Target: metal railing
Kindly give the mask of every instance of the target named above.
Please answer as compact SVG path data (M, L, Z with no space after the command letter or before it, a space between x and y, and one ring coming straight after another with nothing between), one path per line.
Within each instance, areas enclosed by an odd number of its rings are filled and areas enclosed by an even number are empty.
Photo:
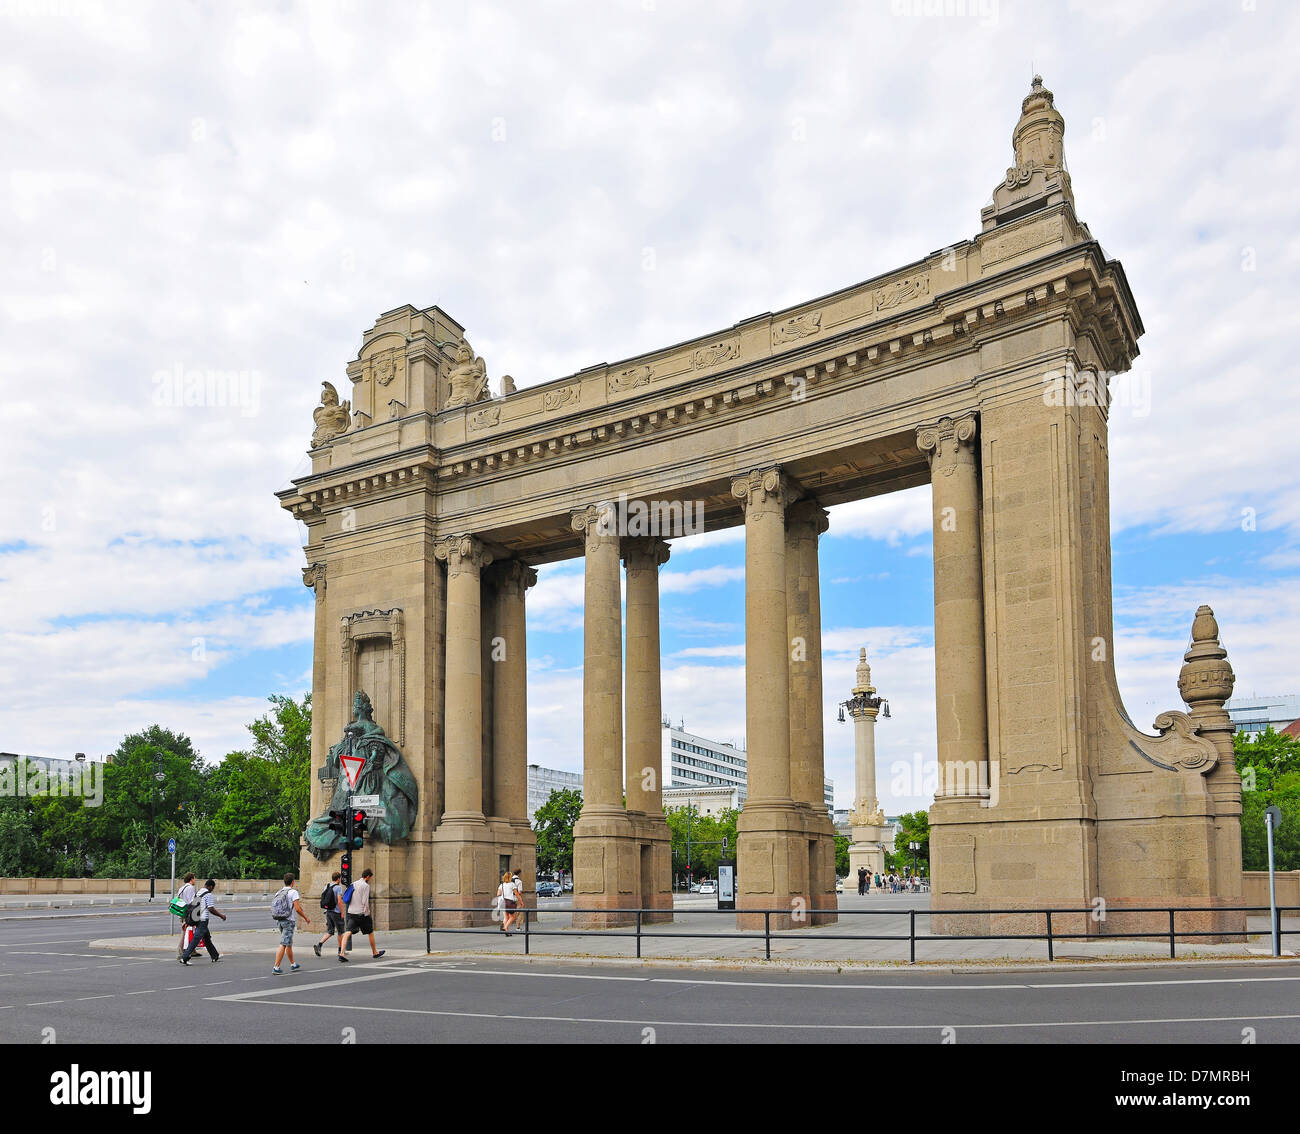
M1169 958L1175 958L1177 939L1238 936L1237 931L1221 929L1195 931L1176 926L1179 914L1269 914L1271 907L1176 907L1116 907L1100 918L1095 908L953 910L747 909L733 912L764 919L763 931L658 931L647 927L646 915L679 917L731 915L733 911L709 909L582 908L545 910L522 906L515 913L522 917L522 930L512 931L523 937L525 955L530 954L532 937L566 937L635 938L637 959L641 959L643 939L703 939L764 940L764 959L770 960L774 933L777 941L822 940L908 942L908 962L915 964L917 942L955 942L989 940L1046 941L1048 960L1055 961L1055 943L1072 940L1169 939ZM943 934L917 933L917 914L926 917L1000 916L1045 917L1044 933ZM433 933L485 934L499 931L501 912L479 907L430 907L426 908L426 953L430 953ZM1109 920L1144 914L1166 914L1168 927L1152 932L1063 932L1053 927L1053 917L1085 917L1100 925ZM823 931L815 922L819 915L842 917L908 917L907 934L860 934ZM552 929L536 928L532 920L540 911L552 916L577 914L629 918L626 926ZM469 914L491 918L491 925L433 927L434 914ZM1272 931L1280 943L1283 937L1300 935L1300 930L1285 931L1282 927L1283 914L1300 911L1300 907L1277 907ZM788 929L772 929L773 918L805 923ZM1255 935L1247 928L1240 933L1243 938Z

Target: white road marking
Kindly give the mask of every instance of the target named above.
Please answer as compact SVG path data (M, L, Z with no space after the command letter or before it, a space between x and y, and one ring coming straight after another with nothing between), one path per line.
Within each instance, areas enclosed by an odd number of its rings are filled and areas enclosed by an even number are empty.
M119 995L127 996L144 995L152 994L155 990L150 989L141 990L124 993Z
M26 1005L27 1007L51 1005L64 1003L65 1001L60 999L58 1000L43 1002L31 1002Z
M114 994L102 994L102 995L79 997L74 999L77 1001L98 1000L96 999L113 998Z
M646 1019L566 1017L562 1016L536 1016L502 1013L484 1013L307 1002L276 1002L267 1006L286 1008L302 1007L327 1009L340 1012L350 1011L407 1014L455 1018L557 1023L614 1024L633 1027L694 1028L820 1031L914 1031L937 1032L941 1024L815 1024L667 1021ZM954 1025L957 1030L981 1030L1116 1026L1279 1020L1300 1020L1300 1014L1282 1015L1248 1015L1238 1016L1030 1022L987 1023ZM241 996L213 998L224 1000L245 999Z
M311 990L334 987L415 974L419 970L407 969L387 969L382 972L351 977L346 977L309 984L295 985L291 984L273 989L251 991L209 998L224 1001L236 1001L283 995Z

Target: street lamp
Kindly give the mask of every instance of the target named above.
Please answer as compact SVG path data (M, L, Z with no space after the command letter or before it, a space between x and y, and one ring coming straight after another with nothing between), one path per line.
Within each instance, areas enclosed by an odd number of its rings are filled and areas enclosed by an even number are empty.
M157 844L156 809L157 785L165 781L165 775L161 769L161 754L155 747L154 752L154 764L155 770L151 787L151 818L152 834L150 850L150 903L154 900L156 889L156 854Z
M913 841L909 843L909 847L912 857L912 864L911 873L912 877L916 877L916 852L920 850L920 843Z

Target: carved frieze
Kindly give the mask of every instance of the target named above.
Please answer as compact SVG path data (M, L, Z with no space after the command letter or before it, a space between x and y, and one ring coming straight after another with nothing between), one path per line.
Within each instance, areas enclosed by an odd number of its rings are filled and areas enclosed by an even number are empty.
M930 282L928 274L902 278L874 292L874 308L876 312L893 310L911 301L928 295L930 290Z
M552 391L545 392L543 396L543 407L545 411L553 411L568 405L577 405L580 399L581 387L576 384L571 384Z
M789 318L772 327L772 345L775 347L816 334L820 331L822 312L816 311Z
M983 264L988 265L1048 244L1058 243L1063 239L1064 227L1063 217L1057 216L1030 224L1014 231L990 238L984 243Z
M740 345L738 340L732 339L701 347L694 351L692 358L692 364L694 369L701 369L713 366L721 362L738 358L740 354Z
M608 389L611 394L622 392L649 384L655 375L654 367L647 365L642 365L626 369L610 377L608 384Z
M351 719L352 693L358 686L357 661L361 643L371 639L386 640L391 644L393 670L391 674L394 703L391 708L392 718L396 725L395 732L390 726L389 733L400 747L405 741L405 647L403 611L400 607L386 610L374 609L360 610L342 617L340 626L342 663L344 680L340 688L345 719Z
M468 425L469 430L474 431L481 430L499 425L501 406L493 406L470 414Z

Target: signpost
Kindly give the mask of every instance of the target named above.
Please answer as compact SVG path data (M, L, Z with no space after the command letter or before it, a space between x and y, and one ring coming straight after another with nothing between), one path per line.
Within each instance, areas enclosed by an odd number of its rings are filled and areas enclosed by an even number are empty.
M1274 846L1274 834L1282 819L1282 812L1275 804L1265 809L1265 819L1267 835L1271 937L1273 957L1280 957L1280 939L1276 900Z
M171 886L169 898L175 895L176 891L175 885L176 869L176 856L177 844L175 838L169 838L167 846L168 852L171 857ZM174 927L174 915L169 915L169 932L175 932Z

